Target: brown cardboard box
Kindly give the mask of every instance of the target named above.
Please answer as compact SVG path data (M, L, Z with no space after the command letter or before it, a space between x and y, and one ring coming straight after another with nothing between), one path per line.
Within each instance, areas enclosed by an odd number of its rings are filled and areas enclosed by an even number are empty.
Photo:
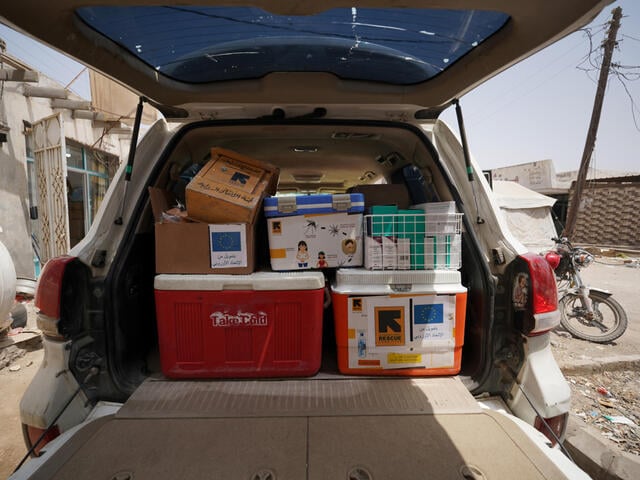
M246 240L245 255L246 260L237 260L233 263L227 263L228 266L216 268L212 267L211 258L210 225L205 223L193 222L189 223L156 223L155 228L156 252L156 273L193 274L251 274L255 268L254 241L255 234L253 224L239 224L244 234ZM222 259L219 264L224 264Z
M255 225L246 223L222 224L215 224L187 221L175 223L160 223L161 214L171 207L171 195L164 190L150 187L149 192L155 220L156 273L190 274L249 274L255 270ZM223 238L222 250L215 245L215 238ZM243 248L235 247L229 250L229 240L234 241Z
M214 147L211 152L211 160L199 171L186 188L186 204L188 216L203 222L213 223L240 222L254 224L261 209L264 196L275 194L279 172L278 168L268 163L244 156L232 151Z
M411 203L409 192L406 186L402 184L366 184L354 186L347 190L350 193L363 193L365 202L365 208L370 208L371 206L384 205L395 205L400 209L408 209Z

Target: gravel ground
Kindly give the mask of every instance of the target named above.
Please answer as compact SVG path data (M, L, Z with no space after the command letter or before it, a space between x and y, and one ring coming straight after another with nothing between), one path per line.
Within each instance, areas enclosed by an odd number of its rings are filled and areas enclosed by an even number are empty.
M626 370L608 371L586 375L575 375L567 376L572 390L571 413L581 418L584 422L597 428L603 436L614 443L620 450L640 456L640 378L638 369Z

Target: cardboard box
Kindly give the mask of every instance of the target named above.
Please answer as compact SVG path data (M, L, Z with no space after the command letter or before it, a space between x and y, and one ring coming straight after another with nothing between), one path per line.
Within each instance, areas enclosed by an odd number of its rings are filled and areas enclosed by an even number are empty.
M425 237L424 252L425 268L430 269L459 269L461 266L461 234L427 234Z
M164 223L157 221L162 218L162 213L171 207L171 197L169 193L161 189L150 187L149 191L155 220L156 273L199 274L249 274L255 270L255 225L246 223L220 224L210 224L185 220L173 223Z
M386 205L393 205L400 209L408 209L411 203L408 188L403 184L366 184L350 187L348 193L361 193L364 195L365 209L375 206Z
M412 245L410 239L391 236L367 236L364 237L364 268L371 270L407 270L411 269L411 249Z
M262 206L262 201L265 196L275 194L279 172L278 168L268 163L244 156L232 151L214 147L211 152L211 160L200 170L186 187L185 200L188 213L190 217L202 222L211 223L243 223L254 224Z

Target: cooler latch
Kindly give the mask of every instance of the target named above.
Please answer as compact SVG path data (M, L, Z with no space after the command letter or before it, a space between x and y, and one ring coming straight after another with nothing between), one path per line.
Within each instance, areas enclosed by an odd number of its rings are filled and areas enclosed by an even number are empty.
M289 197L279 197L277 204L277 209L279 213L290 213L298 211L297 210L296 196L291 196Z
M332 208L337 211L348 211L351 207L351 194L333 194L332 197Z

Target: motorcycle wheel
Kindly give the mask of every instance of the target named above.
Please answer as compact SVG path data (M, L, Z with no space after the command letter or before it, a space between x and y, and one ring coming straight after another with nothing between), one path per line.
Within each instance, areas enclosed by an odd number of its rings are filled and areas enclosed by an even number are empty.
M559 307L561 314L561 326L575 337L581 339L597 343L608 343L620 337L626 331L628 320L625 311L619 303L610 297L595 291L589 293L595 317L591 320L586 319L586 310L582 306L579 295L573 294L567 294L559 300Z

